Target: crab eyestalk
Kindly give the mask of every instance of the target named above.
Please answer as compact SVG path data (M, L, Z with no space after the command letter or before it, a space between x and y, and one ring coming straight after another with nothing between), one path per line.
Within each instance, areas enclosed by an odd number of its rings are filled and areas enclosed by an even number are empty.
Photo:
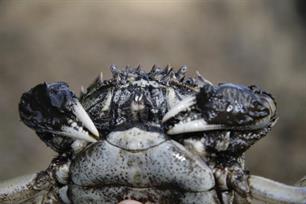
M184 120L184 116L181 116L181 122L168 130L168 134L179 134L188 132L192 132L216 130L255 130L262 129L270 125L273 125L276 120L276 105L271 95L252 86L248 87L240 85L230 84L223 84L216 86L208 84L203 86L198 94L185 99L178 104L164 116L163 121L164 123L172 118L176 117L185 112L189 112L193 111L198 112L202 115L200 118L193 120Z
M46 144L57 151L60 151L69 148L74 140L84 140L88 142L96 142L99 138L99 133L90 117L84 109L73 92L69 88L67 84L62 82L48 84L46 83L40 84L22 95L19 105L19 111L21 120L28 126L36 131L36 132Z

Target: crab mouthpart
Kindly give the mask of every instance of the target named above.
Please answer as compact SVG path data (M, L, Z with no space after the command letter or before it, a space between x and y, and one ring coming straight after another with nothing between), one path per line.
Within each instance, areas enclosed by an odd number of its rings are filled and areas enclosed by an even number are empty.
M75 103L73 104L71 109L76 121L70 119L68 120L68 124L64 125L62 125L59 131L55 130L50 130L49 132L60 135L65 136L67 136L75 139L84 140L90 142L96 142L99 138L99 133L93 122L87 113L79 102L79 101L75 100Z

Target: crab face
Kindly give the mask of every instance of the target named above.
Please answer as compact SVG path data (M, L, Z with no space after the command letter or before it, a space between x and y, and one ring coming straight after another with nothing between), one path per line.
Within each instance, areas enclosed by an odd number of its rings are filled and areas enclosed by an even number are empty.
M48 84L46 83L40 84L33 88L28 92L24 93L20 100L19 111L21 120L28 126L35 130L42 140L49 146L55 150L61 152L69 149L72 142L76 139L85 140L91 142L95 142L99 134L92 121L72 91L70 91L68 85L65 83L60 82Z

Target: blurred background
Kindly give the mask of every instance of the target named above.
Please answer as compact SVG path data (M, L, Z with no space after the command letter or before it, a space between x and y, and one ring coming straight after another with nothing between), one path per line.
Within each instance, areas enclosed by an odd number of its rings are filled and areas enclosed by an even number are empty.
M190 67L190 76L198 69L206 78L214 83L223 82L230 82L246 84L256 84L272 93L278 102L279 121L271 133L251 148L247 155L247 165L252 173L292 184L306 174L306 0L268 0L246 1L242 0L196 1L144 1L77 1L13 1L0 0L0 180L45 169L55 153L44 145L32 131L19 121L18 104L21 94L41 82L66 81L77 94L81 85L88 86L102 70L106 78L110 77L109 65L114 63L123 68L127 64L133 66L141 64L148 70L155 64L162 66L169 64L175 67L185 64Z

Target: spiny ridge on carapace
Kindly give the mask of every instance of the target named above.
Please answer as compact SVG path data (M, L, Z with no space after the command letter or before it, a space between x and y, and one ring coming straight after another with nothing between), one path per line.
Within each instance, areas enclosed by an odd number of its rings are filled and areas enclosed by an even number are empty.
M185 65L182 65L179 69L175 70L171 65L167 65L167 66L163 68L156 65L154 65L149 72L146 72L140 64L136 67L125 66L122 70L113 64L109 67L112 74L112 79L103 80L103 73L101 72L91 85L85 91L82 87L81 95L94 91L100 88L100 87L122 85L131 82L143 79L143 80L147 80L158 81L159 83L167 85L172 84L189 87L190 88L199 88L208 83L212 84L207 80L198 72L196 77L187 77L186 74L189 68Z

